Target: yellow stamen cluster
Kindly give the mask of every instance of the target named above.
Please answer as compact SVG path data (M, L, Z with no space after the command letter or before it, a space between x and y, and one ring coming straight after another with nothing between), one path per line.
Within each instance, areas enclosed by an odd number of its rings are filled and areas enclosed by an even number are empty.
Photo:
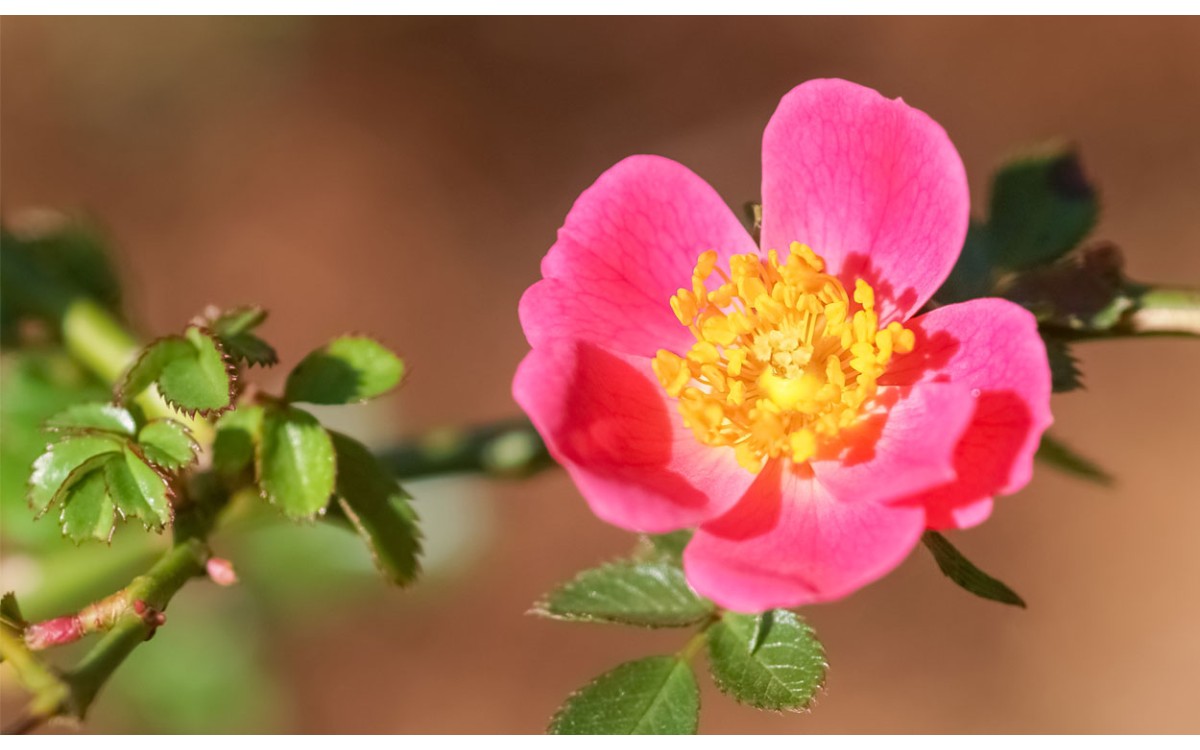
M838 279L824 272L824 261L806 246L793 242L786 262L780 263L776 250L771 250L765 260L754 254L731 256L728 273L716 267L717 252L710 250L701 255L694 270L691 289L681 289L669 301L679 321L691 330L696 340L684 357L661 349L653 362L653 370L669 395L676 398L685 423L704 445L733 446L739 464L755 473L770 459L784 457L801 464L814 456L821 442L854 423L876 393L876 384L894 354L907 354L914 346L914 333L895 321L880 330L872 287L858 279L851 297Z

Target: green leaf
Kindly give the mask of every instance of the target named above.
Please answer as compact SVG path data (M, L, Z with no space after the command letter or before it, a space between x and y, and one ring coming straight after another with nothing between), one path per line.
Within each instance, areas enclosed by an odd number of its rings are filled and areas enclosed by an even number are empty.
M1042 336L1046 349L1051 373L1052 391L1056 393L1063 393L1072 391L1083 387L1082 374L1067 342L1051 334L1043 332Z
M94 457L111 453L119 453L122 449L122 442L112 437L85 435L67 438L51 445L34 463L29 482L27 498L30 505L40 516L47 510L76 470Z
M190 358L194 351L187 341L180 336L167 336L154 341L143 349L138 358L126 373L117 387L118 400L128 401L148 388L157 381L165 367L173 361Z
M173 493L165 477L161 475L127 447L121 456L115 456L105 463L105 478L108 493L118 511L125 518L136 518L142 521L144 527L160 530L173 519L171 500Z
M676 656L657 656L625 663L602 675L571 696L553 718L548 730L552 734L693 734L697 731L699 716L699 691L690 666Z
M364 401L382 395L399 384L404 374L404 362L388 349L373 339L359 336L346 336L335 339L325 346L309 354L289 375L285 389L286 400L322 404L344 404Z
M234 370L217 339L209 332L196 326L189 326L183 336L171 336L160 339L148 346L126 375L118 389L122 401L133 397L154 383L165 400L174 408L182 412L208 414L219 413L232 407L234 395Z
M115 527L115 506L108 492L104 464L112 460L108 455L86 463L77 470L79 477L73 476L60 495L63 509L60 517L63 533L77 543L90 539L109 542Z
M940 533L933 531L926 531L921 539L932 553L938 566L943 573L962 588L979 597L1024 608L1026 607L1024 600L1005 584L985 573L968 560Z
M1115 478L1097 464L1076 452L1069 446L1047 433L1043 433L1035 458L1049 465L1080 478L1086 479L1104 486L1110 486L1114 484Z
M220 340L230 357L244 361L250 366L271 366L278 362L277 353L271 346L251 332L265 321L267 314L261 307L247 306L231 309L221 313L211 321L212 330Z
M761 709L798 711L806 708L823 685L826 667L823 648L810 627L792 612L785 610L772 610L764 633L761 616L727 612L709 630L707 636L711 672L718 688L739 702Z
M1071 148L1051 147L1041 152L1013 160L999 169L993 180L988 228L994 241L994 259L997 266L1012 269L1025 268L1052 262L1078 245L1094 226L1098 216L1098 202L1095 190L1084 174L1077 154Z
M327 505L335 489L336 464L333 446L330 436L312 415L290 406L271 406L264 411L257 461L257 474L260 486L269 501L277 505L291 518L311 518Z
M368 449L359 442L337 432L329 432L337 458L337 474L336 489L341 507L369 548L376 566L390 582L402 586L411 583L419 572L420 536L416 514L408 502L410 498L391 473L381 466Z
M755 616L755 627L748 645L748 650L751 655L754 655L765 641L774 623L774 610L768 610Z
M664 560L642 562L616 562L582 572L571 581L553 590L532 610L538 614L560 620L606 622L651 627L680 627L700 622L713 612L711 603L699 597L690 589L681 568Z
M174 419L159 419L147 423L138 434L137 439L143 454L150 463L169 471L177 471L193 463L199 448L186 426Z
M216 425L216 432L213 444L213 466L220 472L227 475L233 475L239 473L254 462L256 449L260 439L263 419L263 408L259 406L243 406L223 415Z
M0 360L0 537L4 543L16 544L30 552L61 548L61 535L56 526L35 522L26 500L31 466L47 448L45 421L73 404L110 398L110 391L61 351L41 349L36 351L6 352Z
M127 409L108 403L85 403L74 405L46 421L46 428L62 432L105 432L132 437L137 428L135 418Z

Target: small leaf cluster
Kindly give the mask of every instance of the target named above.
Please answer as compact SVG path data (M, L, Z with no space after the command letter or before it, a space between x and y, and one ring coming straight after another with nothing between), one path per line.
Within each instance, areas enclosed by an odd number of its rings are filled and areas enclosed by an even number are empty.
M34 462L27 498L38 516L56 508L64 533L77 542L87 539L110 540L118 519L135 518L159 532L173 521L175 498L186 486L182 473L196 463L199 447L185 422L199 418L216 420L212 449L212 471L232 489L249 484L291 520L305 520L324 516L349 526L363 538L386 579L399 584L411 583L419 570L420 532L406 492L365 446L351 438L325 429L316 417L295 404L356 404L382 395L400 385L404 374L403 360L370 336L340 336L307 356L289 372L282 398L243 388L243 368L274 365L279 359L274 349L256 333L267 317L260 307L242 307L226 310L212 309L186 326L181 333L159 338L143 348L115 386L112 403L91 402L70 407L44 424L57 437ZM180 418L145 419L143 408L164 403Z
M39 517L55 507L63 533L77 543L90 539L110 541L117 520L138 519L145 528L160 531L172 521L176 474L194 462L198 448L189 430L181 422L167 418L146 421L138 409L103 403L84 403L69 408L47 422L47 428L58 437L33 464L27 499Z
M399 386L405 372L402 360L380 343L366 336L341 336L306 356L288 375L282 399L259 395L256 403L244 404L219 419L213 446L213 468L225 477L249 476L262 496L292 520L306 520L327 514L351 525L367 544L380 571L392 583L407 584L417 576L420 539L417 518L409 502L411 498L365 446L350 437L325 429L314 415L295 405L299 402L327 405L355 403L378 397ZM266 352L245 330L237 331L239 352Z
M823 685L826 666L823 648L810 627L792 611L776 610L756 615L740 614L719 609L689 588L681 566L681 551L691 536L689 531L644 538L638 551L631 557L584 571L545 596L534 608L532 613L560 620L618 624L654 628L697 627L691 641L675 654L653 656L626 662L592 680L569 697L552 719L548 731L557 734L688 734L697 732L700 706L698 685L691 663L696 651L706 646L711 675L718 689L739 702L762 710L805 710Z

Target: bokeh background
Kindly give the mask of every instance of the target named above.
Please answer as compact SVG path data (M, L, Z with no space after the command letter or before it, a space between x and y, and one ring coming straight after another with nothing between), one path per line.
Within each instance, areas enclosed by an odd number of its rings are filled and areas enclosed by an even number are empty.
M85 211L102 221L115 245L132 316L146 336L173 330L208 304L262 303L272 311L265 332L289 365L331 336L351 330L374 332L405 354L412 371L404 389L383 403L325 414L361 437L380 442L436 427L513 416L510 377L526 349L515 308L574 198L604 169L631 152L659 153L689 164L735 206L758 197L761 131L781 95L798 82L823 75L850 78L922 108L946 127L966 162L976 206L982 206L991 167L1013 149L1062 135L1077 142L1105 202L1098 235L1120 243L1134 277L1200 285L1200 21L1116 19L63 19L4 18L0 31L3 211L38 205ZM975 599L944 580L920 548L895 574L844 601L807 610L832 663L826 691L810 715L768 715L735 705L703 679L703 732L1200 732L1200 497L1195 476L1200 449L1200 344L1163 339L1079 346L1088 390L1055 398L1057 434L1119 475L1115 489L1101 489L1043 469L1025 492L1000 502L990 523L953 538L971 558L1018 590L1031 604L1026 612ZM135 656L93 708L92 731L539 732L565 694L619 661L677 648L684 635L548 622L524 614L539 594L578 570L627 551L631 538L593 518L564 474L551 472L523 484L449 479L412 485L430 539L429 577L413 592L390 591L374 579L358 541L335 529L265 526L216 544L238 564L245 585L228 591L198 582L172 603L169 624ZM27 609L46 617L85 601L71 555L83 555L115 587L147 554L135 545L42 557L11 520L5 533L2 584L23 594ZM21 697L6 678L2 708L11 712ZM283 372L266 372L257 381L278 387Z

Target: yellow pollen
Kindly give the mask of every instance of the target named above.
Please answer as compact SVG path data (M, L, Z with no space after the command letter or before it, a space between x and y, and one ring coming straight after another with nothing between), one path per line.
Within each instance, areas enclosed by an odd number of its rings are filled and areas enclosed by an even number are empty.
M697 340L683 356L661 349L652 363L654 372L669 396L677 398L684 423L704 445L733 447L739 464L756 473L772 458L785 458L800 464L815 456L822 442L856 422L875 396L877 382L894 356L912 352L915 342L914 332L893 321L880 330L874 290L865 280L857 280L851 295L836 277L824 273L825 261L806 246L792 242L786 262L773 249L763 258L751 253L730 257L728 274L717 267L718 255L712 249L700 255L690 281L691 289L681 288L669 301L676 316Z

